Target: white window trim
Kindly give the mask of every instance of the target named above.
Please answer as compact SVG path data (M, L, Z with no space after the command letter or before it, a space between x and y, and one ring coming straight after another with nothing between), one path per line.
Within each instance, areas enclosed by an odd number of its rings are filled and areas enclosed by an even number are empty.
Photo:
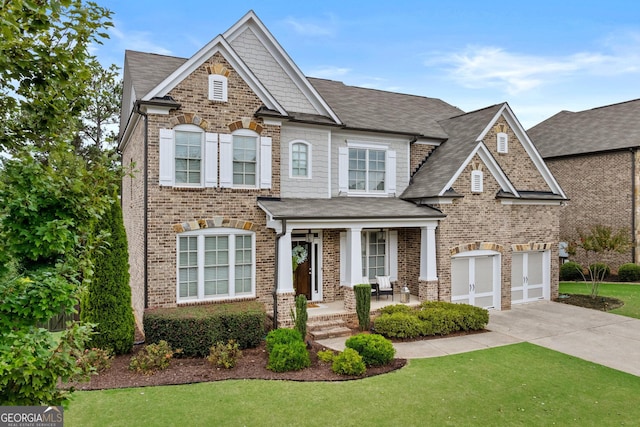
M175 283L177 304L181 304L204 301L231 300L246 298L254 298L256 295L256 236L254 232L245 231L237 229L225 228L214 228L180 233L176 235L176 279ZM204 238L208 236L229 236L229 294L217 296L204 297ZM186 237L190 236L198 236L198 297L180 298L179 281L179 273L180 269L179 260L180 253L179 248L179 243L180 237ZM251 236L252 252L252 258L253 262L251 268L252 281L250 293L235 294L235 236Z
M475 194L478 194L483 192L483 172L480 170L475 170L471 171L471 192Z
M208 78L208 100L216 102L227 102L228 98L228 80L225 76L216 74L210 74ZM214 88L216 83L222 83L222 89L221 93L217 98Z
M496 138L497 148L496 148L498 153L504 154L508 153L508 143L509 139L507 134L503 132L498 132ZM501 138L505 139L504 140L504 144L501 144Z
M306 141L300 139L296 139L289 142L289 178L294 179L312 179L311 161L312 155L312 147L310 143ZM297 144L304 144L307 148L307 175L305 176L293 175L293 147Z
M230 134L220 134L220 187L226 188L247 189L270 189L272 186L272 137L262 137L257 133L248 129L239 129ZM233 183L233 135L255 137L257 142L256 175L256 185L238 185Z
M180 188L192 188L215 187L217 183L217 134L213 133L206 133L201 127L191 124L183 124L177 126L172 129L160 129L159 136L159 142L160 146L159 151L160 156L159 173L159 184L162 186L170 186ZM175 168L176 149L175 136L175 132L190 132L202 134L201 135L200 183L176 183Z
M397 169L397 155L396 151L391 149L390 144L369 142L363 141L347 140L346 147L339 147L338 150L339 181L338 186L339 192L347 194L350 196L385 197L396 193ZM348 183L349 161L349 149L352 148L381 151L385 151L385 189L376 191L366 190L350 190ZM367 166L368 164L368 156L367 158Z

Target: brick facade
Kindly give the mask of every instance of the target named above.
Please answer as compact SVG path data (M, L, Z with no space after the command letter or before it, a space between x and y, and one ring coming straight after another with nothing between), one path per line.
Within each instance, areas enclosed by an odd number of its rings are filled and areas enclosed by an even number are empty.
M570 199L560 212L560 239L566 241L575 240L578 236L577 229L585 231L596 225L609 225L615 230L628 229L630 240L633 240L632 225L632 197L639 197L632 194L631 180L639 178L632 176L632 160L636 154L629 151L609 152L574 157L547 159L546 163ZM613 253L598 259L609 264L614 273L622 263L632 262L632 251L623 254ZM594 261L593 257L588 261L584 253L579 253L570 258L584 265Z

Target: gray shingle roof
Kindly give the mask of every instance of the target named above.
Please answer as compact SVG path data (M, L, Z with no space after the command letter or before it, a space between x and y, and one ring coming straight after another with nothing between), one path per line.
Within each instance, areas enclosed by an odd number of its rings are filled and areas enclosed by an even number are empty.
M562 111L528 130L527 133L530 137L543 158L547 158L628 148L640 146L640 99L625 102L578 112Z
M384 91L351 86L348 86L341 82L315 78L308 78L311 83L348 128L357 129L387 131L442 139L446 139L447 135L437 121L464 113L463 111L439 99Z
M131 81L135 91L137 99L140 99L160 83L174 71L187 61L187 59L150 53L146 53L128 50L125 53L125 66L129 71L131 77Z
M259 203L276 219L347 219L373 219L377 218L384 219L394 218L398 219L405 218L441 218L445 216L442 212L432 208L419 205L395 198L355 197L340 197L327 199L259 199Z
M435 197L443 190L447 183L462 165L464 161L476 147L478 137L504 104L498 104L493 106L440 121L439 123L450 138L434 150L423 165L414 175L409 186L400 197L404 199L413 199Z

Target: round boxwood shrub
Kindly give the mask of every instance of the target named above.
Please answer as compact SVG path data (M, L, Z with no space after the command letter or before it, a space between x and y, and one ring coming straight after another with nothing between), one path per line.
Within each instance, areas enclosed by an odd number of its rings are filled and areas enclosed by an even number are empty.
M283 372L300 370L310 366L310 357L305 344L302 340L284 344L280 343L274 344L269 354L267 369L277 372Z
M620 281L627 282L633 282L640 281L640 265L632 263L627 263L620 266L618 270L618 276Z
M570 261L565 263L560 266L560 280L565 281L572 281L583 280L583 277L582 273L583 269L582 265L576 262Z
M391 314L384 314L375 319L374 324L374 328L377 333L389 338L414 338L420 336L422 332L422 322L414 315L407 313L398 312Z
M366 366L380 366L385 365L391 362L395 355L395 349L391 341L378 334L359 334L351 337L346 340L345 344L347 348L351 348L357 351L361 356Z
M280 344L287 344L295 342L303 342L303 338L298 330L286 328L281 328L270 331L267 335L266 338L266 344L267 350L270 354L275 345Z
M332 366L333 373L334 372L341 375L354 375L356 376L361 375L366 371L366 367L362 357L357 351L351 348L346 348L345 350L335 357Z

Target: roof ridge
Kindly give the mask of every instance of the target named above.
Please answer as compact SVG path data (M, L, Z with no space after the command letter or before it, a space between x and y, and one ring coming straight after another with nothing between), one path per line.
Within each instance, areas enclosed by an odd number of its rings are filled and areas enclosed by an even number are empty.
M636 99L634 99L611 104L597 107L595 107L591 109L580 111L581 112L585 112L590 111L607 108L624 104L640 101L640 98Z

